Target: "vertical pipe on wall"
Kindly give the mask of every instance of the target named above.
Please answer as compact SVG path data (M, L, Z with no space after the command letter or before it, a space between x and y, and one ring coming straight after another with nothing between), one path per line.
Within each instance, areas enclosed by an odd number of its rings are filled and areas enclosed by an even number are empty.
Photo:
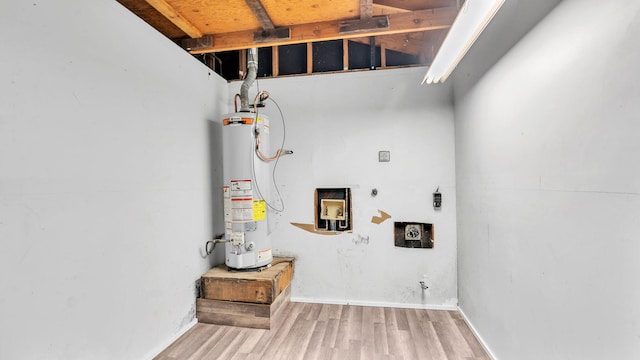
M241 86L240 92L241 102L241 112L249 112L250 110L248 92L249 89L255 80L257 72L258 65L257 48L252 48L247 50L247 75Z

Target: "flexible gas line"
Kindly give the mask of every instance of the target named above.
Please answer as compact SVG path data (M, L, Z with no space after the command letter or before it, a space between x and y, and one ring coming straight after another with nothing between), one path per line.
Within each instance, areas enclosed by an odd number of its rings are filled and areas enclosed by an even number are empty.
M229 242L231 240L226 240L223 238L224 234L218 236L212 240L207 241L205 244L205 251L207 255L210 255L214 251L216 244Z

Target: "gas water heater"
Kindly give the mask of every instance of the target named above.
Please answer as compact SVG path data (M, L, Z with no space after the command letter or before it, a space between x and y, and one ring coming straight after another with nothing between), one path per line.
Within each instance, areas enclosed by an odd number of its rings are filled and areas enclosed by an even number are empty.
M267 219L267 200L270 194L269 164L258 157L259 148L268 149L269 122L267 116L253 112L238 112L227 115L223 121L223 157L225 241L225 262L228 267L238 269L248 269L266 266L272 263L271 233Z

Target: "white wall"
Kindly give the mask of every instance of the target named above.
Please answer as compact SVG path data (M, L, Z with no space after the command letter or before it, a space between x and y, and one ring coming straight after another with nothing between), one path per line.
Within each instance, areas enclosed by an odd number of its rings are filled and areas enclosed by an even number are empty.
M494 66L474 87L455 89L459 281L460 306L498 359L640 359L640 241L640 161L639 123L640 105L640 2L606 2L591 0L565 0ZM471 56L462 71L475 72L474 63L483 59Z
M114 1L12 1L0 2L0 31L3 35L0 63L0 278L0 359L139 359L152 356L194 319L194 283L211 263L199 255L204 241L223 229L212 226L221 215L211 203L220 200L210 189L219 187L220 156L209 152L218 148L219 126L209 121L227 109L227 83Z
M277 178L286 206L284 213L275 217L273 237L274 251L278 254L295 256L297 260L291 295L295 300L304 301L404 306L409 307L451 307L457 305L456 282L455 175L454 168L454 131L451 87L430 88L419 84L425 72L424 68L405 69L282 78L259 81L260 90L268 90L283 110L286 120L287 148L295 150L292 156L282 158L278 166ZM290 222L314 224L314 188L332 186L353 188L354 233L329 236L310 233L293 226ZM417 221L435 224L435 249L395 248L393 242L393 221ZM268 101L264 112L270 115L274 133L281 131L280 117L274 104ZM432 194L439 185L444 201L442 211L435 212L431 206ZM371 224L371 217L378 214L379 208L393 217L379 225ZM378 150L390 150L391 163L378 163ZM418 282L425 277L430 289L423 294ZM230 97L239 91L240 81L230 84ZM373 187L379 191L376 198L369 196ZM257 88L255 84L249 92L252 100Z

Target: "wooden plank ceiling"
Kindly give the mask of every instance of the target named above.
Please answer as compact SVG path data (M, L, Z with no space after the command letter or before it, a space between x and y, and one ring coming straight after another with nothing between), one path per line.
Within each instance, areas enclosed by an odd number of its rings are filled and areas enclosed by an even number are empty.
M418 56L424 59L431 59L441 44L458 11L460 0L117 0L123 5L160 32L194 54L217 52L250 48L341 39L348 39L370 44L370 37L375 36L376 46Z

